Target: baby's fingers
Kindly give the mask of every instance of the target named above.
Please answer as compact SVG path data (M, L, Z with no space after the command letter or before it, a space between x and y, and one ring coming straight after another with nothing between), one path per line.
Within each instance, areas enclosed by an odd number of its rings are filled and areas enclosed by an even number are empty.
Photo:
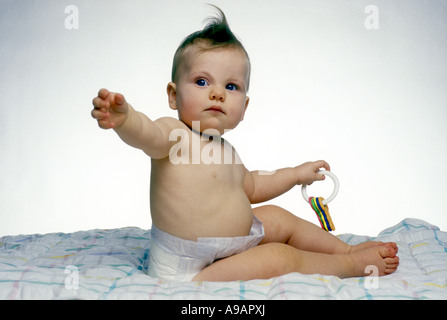
M325 175L317 173L319 172L321 168L323 168L328 171L330 171L330 167L328 163L327 162L323 160L319 160L319 161L314 162L315 166L316 180L317 181L325 180Z
M93 106L94 106L95 110L101 110L105 111L110 107L110 103L109 102L102 99L98 97L95 97L92 102Z
M126 113L127 111L127 104L125 99L123 95L118 93L115 93L113 99L113 103L112 101L111 107L115 112L122 113Z
M330 167L328 163L327 162L323 160L320 160L315 162L316 165L318 170L321 168L323 168L327 170L328 171L330 171Z
M100 128L105 129L110 129L114 127L114 125L111 121L110 117L110 113L102 110L97 109L93 109L91 113L92 117L98 121L98 124Z
M110 92L106 89L103 89L99 90L97 97L94 98L92 102L95 109L99 109L103 108L108 109L110 106L110 102L113 97Z
M103 111L105 110L96 109L96 108L92 110L91 115L94 119L99 120L103 120L107 118L107 112Z
M110 93L107 89L103 88L101 89L100 89L98 93L98 97L104 100L106 100L108 97Z
M92 101L94 108L91 113L92 117L98 121L99 128L108 129L114 128L121 125L125 121L128 110L128 105L123 95L118 93L110 92L106 89L100 89L96 98Z

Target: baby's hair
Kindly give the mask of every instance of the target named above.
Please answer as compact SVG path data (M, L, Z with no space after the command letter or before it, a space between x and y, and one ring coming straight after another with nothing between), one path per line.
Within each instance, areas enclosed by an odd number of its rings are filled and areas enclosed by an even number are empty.
M208 50L225 47L233 47L241 49L246 54L249 65L249 74L250 72L250 61L247 53L244 47L231 30L229 26L224 12L216 6L210 5L217 9L219 16L209 18L210 21L203 30L196 31L185 38L176 51L174 58L171 78L174 83L176 79L177 72L182 61L183 54L188 47L192 45L200 45L202 50ZM248 89L248 83L247 85L247 91Z

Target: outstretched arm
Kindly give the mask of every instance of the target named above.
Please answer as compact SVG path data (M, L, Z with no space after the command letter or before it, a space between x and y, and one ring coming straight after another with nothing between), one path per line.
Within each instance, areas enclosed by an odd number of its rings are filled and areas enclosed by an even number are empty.
M308 162L293 168L286 168L280 169L271 174L267 174L259 171L246 171L244 179L244 185L245 191L251 203L258 203L270 200L288 191L296 185L305 184L310 185L315 181L324 180L326 176L316 173L322 168L330 170L329 164L322 160L312 162Z
M129 105L122 94L110 92L106 89L101 89L98 94L93 100L94 109L91 113L93 118L97 120L100 127L104 129L114 129L121 139L129 145L142 150L151 157L158 159L167 157L172 143L169 139L169 134L174 128L179 126L179 121L173 118L163 118L153 121L143 114L134 110L130 104Z

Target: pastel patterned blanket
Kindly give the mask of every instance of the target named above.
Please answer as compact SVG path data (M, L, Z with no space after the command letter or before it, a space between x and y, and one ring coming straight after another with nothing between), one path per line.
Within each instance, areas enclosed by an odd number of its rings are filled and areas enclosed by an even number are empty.
M239 300L248 299L447 299L447 233L424 221L415 219L406 219L396 225L384 230L376 238L349 234L338 235L343 240L353 245L371 239L396 242L399 248L400 266L397 272L391 275L379 278L372 276L359 278L341 279L333 276L309 275L294 273L267 280L238 281L221 283L203 282L179 283L152 278L147 275L147 263L149 255L150 231L132 227L108 230L81 231L67 234L61 233L25 235L0 237L0 299L235 299Z

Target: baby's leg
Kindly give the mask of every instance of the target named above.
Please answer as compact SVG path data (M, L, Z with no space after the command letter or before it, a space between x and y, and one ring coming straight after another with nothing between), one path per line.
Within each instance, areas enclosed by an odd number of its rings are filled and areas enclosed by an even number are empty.
M298 272L311 275L315 273L338 276L342 278L358 276L365 276L365 268L370 265L377 266L380 275L385 275L395 271L399 263L396 244L392 243L370 242L361 244L357 246L351 246L315 225L297 217L282 208L274 206L264 206L253 209L254 214L263 222L266 235L262 242L257 246L239 254L217 261L200 272L193 280L198 281L223 281L261 279L271 278L292 272Z
M383 244L380 242L369 242L354 246L349 245L330 233L324 230L318 226L300 218L294 215L288 211L280 207L269 205L259 207L254 209L253 213L262 221L266 235L261 244L276 242L287 244L301 250L321 253L338 254L346 254Z
M357 252L349 254L327 254L303 251L288 245L279 243L266 243L268 244L259 245L239 254L217 261L204 269L194 277L193 281L227 281L261 279L267 279L293 272L299 272L305 274L322 274L338 276L342 278L358 276L365 276L365 268L370 265L375 265L378 269L379 275L383 275L391 273L396 270L398 263L398 258L395 250L388 246L377 246Z
M316 225L311 223L296 216L284 209L277 206L268 205L255 208L252 212L262 221L265 232L265 237L261 243L267 243L276 242L288 244L300 250L323 253L350 253L351 246L347 244L335 236Z

